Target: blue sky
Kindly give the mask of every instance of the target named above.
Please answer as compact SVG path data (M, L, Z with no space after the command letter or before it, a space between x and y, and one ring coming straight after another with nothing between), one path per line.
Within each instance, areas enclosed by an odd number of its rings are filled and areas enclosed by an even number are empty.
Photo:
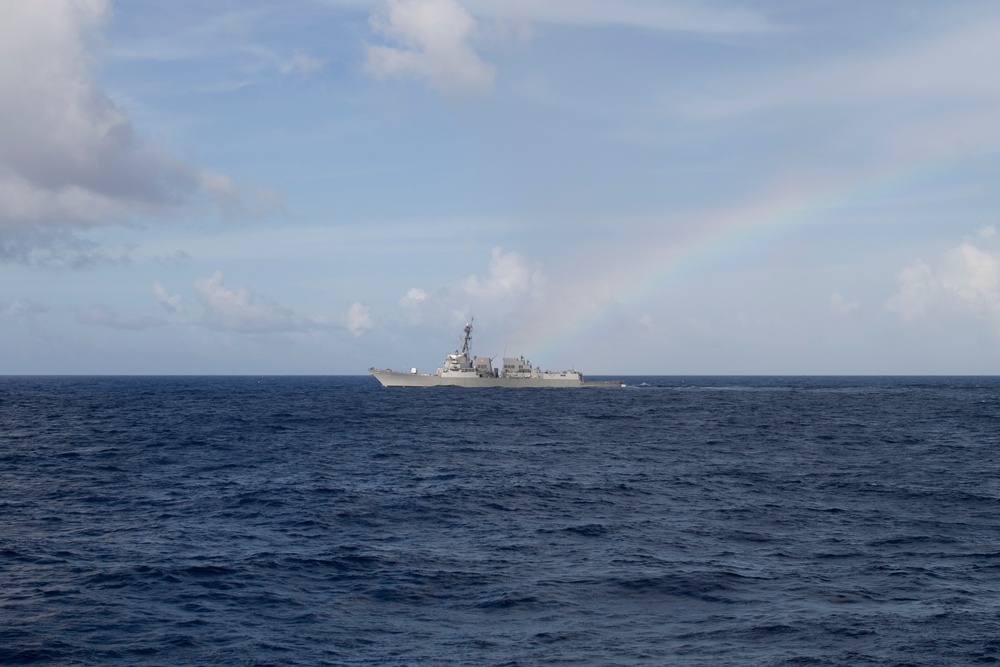
M361 0L205 1L9 0L0 11L0 372L10 374L355 374L374 366L433 370L474 315L478 355L522 354L552 371L572 367L593 374L1000 374L1000 74L1000 7L991 2L672 2L668 0Z

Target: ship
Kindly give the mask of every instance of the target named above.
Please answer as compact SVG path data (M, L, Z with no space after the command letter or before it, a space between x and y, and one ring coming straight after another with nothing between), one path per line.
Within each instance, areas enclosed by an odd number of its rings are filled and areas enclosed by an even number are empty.
M370 367L369 371L384 387L422 387L455 386L465 387L546 388L623 387L622 380L586 380L582 374L576 370L560 371L543 371L522 357L504 357L502 368L493 368L492 357L474 357L471 352L472 326L470 322L465 325L460 347L446 356L441 367L434 373L418 373L416 368L411 368L408 372Z

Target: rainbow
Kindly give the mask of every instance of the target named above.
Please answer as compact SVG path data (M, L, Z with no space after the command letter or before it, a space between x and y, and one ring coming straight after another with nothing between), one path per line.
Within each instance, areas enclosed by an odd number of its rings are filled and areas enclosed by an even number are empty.
M583 310L567 320L562 320L537 337L533 352L538 358L551 358L556 349L567 346L609 323L616 313L637 309L674 284L712 260L729 255L742 254L777 236L784 230L815 224L837 213L923 190L953 169L955 161L951 160L862 176L849 182L806 193L793 192L771 196L754 203L707 218L690 238L679 244L650 242L654 249L643 257L624 282L626 286L616 296L617 309L595 308Z

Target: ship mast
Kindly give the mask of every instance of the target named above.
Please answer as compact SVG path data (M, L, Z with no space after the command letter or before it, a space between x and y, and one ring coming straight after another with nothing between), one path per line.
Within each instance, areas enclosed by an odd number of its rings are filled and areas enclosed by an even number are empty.
M470 322L465 325L464 334L461 351L462 354L471 359L470 348L470 344L472 333L472 319Z

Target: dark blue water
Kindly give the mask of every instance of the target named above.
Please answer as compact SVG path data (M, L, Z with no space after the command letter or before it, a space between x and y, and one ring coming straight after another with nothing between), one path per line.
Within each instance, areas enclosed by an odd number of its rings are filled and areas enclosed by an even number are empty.
M444 665L962 665L1000 661L1000 378L630 378L627 389L545 390L384 389L367 378L0 378L0 663L79 665Z

